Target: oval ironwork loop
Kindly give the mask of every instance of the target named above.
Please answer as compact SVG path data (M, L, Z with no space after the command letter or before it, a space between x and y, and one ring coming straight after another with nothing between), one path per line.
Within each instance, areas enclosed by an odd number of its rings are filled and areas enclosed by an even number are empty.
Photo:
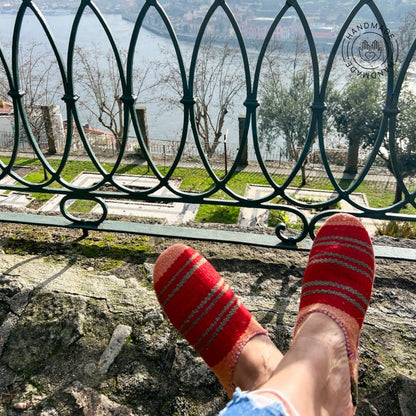
M102 199L98 197L88 196L84 197L80 197L73 195L69 194L64 196L60 202L60 210L63 216L69 221L73 223L78 225L83 224L94 225L96 226L103 222L107 218L108 214L108 208L106 202ZM103 211L101 215L98 219L85 219L77 217L73 215L68 212L66 204L71 200L76 201L90 201L99 204Z
M208 24L217 10L222 9L232 27L238 43L242 58L246 81L247 102L251 96L251 86L249 64L247 53L242 34L235 17L225 1L216 1L211 6L207 12L202 22L196 38L192 54L189 73L189 96L194 96L194 86L196 75L198 58L202 45L202 40L207 30ZM197 124L195 116L195 103L190 109L190 120L191 128L199 156L203 164L205 169L210 176L214 183L214 187L203 194L209 196L221 189L228 192L223 184L231 177L237 168L237 163L233 164L230 170L223 179L218 178L211 165L199 139Z
M295 1L287 1L274 20L263 43L258 59L254 78L253 95L257 97L260 79L261 68L265 55L273 34L284 16L292 6L300 20L308 45L312 63L313 89L313 102L311 106L311 119L306 139L295 165L283 185L276 184L269 172L261 154L257 129L257 115L253 112L253 119L252 130L254 139L254 147L257 160L268 182L275 189L287 188L293 180L299 171L307 156L315 134L317 116L321 113L324 105L320 98L319 91L319 69L317 53L315 44L309 24L299 4Z
M117 170L122 160L127 142L129 119L129 112L126 108L130 100L127 91L125 73L120 53L113 35L110 28L101 12L93 2L87 1L82 1L75 16L71 30L68 49L68 86L66 96L71 97L75 97L74 88L74 57L76 46L76 39L80 24L86 8L88 7L95 16L104 32L111 47L111 51L113 55L120 78L122 93L120 98L123 103L124 128L116 160L113 165L110 175L114 174ZM90 159L99 173L105 178L108 174L105 169L97 158L88 140L81 122L77 106L77 100L73 99L67 101L68 109L68 125L72 124L74 120L76 126L82 143ZM67 147L67 151L64 155L64 160L68 160L70 147ZM71 184L66 184L67 187L71 189Z
M373 148L368 157L365 165L360 172L354 179L351 184L345 192L338 183L330 167L325 148L325 143L323 127L323 119L319 117L317 128L319 148L325 171L334 189L341 195L346 193L350 194L356 190L361 184L373 165L382 144L383 138L387 129L388 119L380 108L381 119L379 129L375 138ZM365 6L369 7L377 21L377 24L385 28L387 27L383 17L373 0L368 0L364 1L359 1L354 7L350 13L339 31L328 58L327 64L321 85L320 96L325 100L329 82L329 78L332 72L334 61L340 49L344 38L351 26L352 21ZM394 70L389 70L387 74L386 96L385 103L386 108L393 92ZM387 59L389 68L393 69L393 55L391 54L392 46L391 40L387 36L383 36L387 52ZM367 208L359 206L359 208L364 210Z
M184 151L188 127L189 113L189 108L192 106L193 98L189 96L186 72L181 51L175 31L165 11L158 1L153 0L151 1L146 1L140 11L136 20L131 39L127 59L127 70L126 87L128 94L133 95L133 75L134 55L137 45L138 36L143 26L144 19L149 11L150 7L154 7L167 30L178 62L182 86L183 87L184 97L181 102L184 106L184 119L181 139L174 159L167 173L163 176L154 162L150 153L146 147L136 111L132 103L128 108L131 113L131 118L135 134L144 157L153 174L159 179L161 185L153 189L154 192L159 189L164 185L169 189L169 180L177 167ZM170 189L173 193L174 190Z
M67 74L62 57L57 47L57 43L45 18L34 2L23 2L19 8L13 33L12 48L12 62L13 90L9 93L13 98L16 125L15 132L16 136L20 136L20 121L27 135L27 138L33 150L45 169L47 170L51 177L38 186L47 186L56 181L60 182L60 169L56 170L52 167L41 150L30 125L23 98L24 94L20 89L19 54L20 36L23 20L28 8L32 11L35 16L48 40L50 46L57 63L64 87L67 83ZM18 152L18 141L16 139L14 152ZM35 185L22 180L25 185Z

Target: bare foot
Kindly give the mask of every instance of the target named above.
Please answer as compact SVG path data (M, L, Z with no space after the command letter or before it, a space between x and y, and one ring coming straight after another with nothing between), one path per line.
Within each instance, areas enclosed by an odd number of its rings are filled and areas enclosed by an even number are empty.
M284 396L297 412L297 414L304 416L348 416L353 414L353 409L350 386L350 377L345 340L343 332L333 320L323 313L312 313L301 323L291 347L281 361L268 381L262 385L260 389L272 389Z
M305 321L298 331L296 338L300 337L304 337L303 341L311 345L315 344L320 345L321 353L328 358L328 374L326 380L323 380L322 389L318 397L320 397L320 404L317 409L317 413L321 416L348 416L354 414L354 408L352 404L350 377L350 373L344 334L341 329L335 321L323 313L313 313L305 319ZM316 357L318 363L320 358Z
M330 371L326 385L322 393L322 416L346 416L353 415L355 411L352 401L351 390L350 371L347 354L345 338L341 328L330 318L323 314L321 314L327 322L328 327L332 325L334 335L332 348L333 354L330 366Z
M283 357L283 355L269 338L264 335L257 335L248 342L242 351L237 361L233 376L233 382L235 386L247 391L251 391L256 389L268 381Z

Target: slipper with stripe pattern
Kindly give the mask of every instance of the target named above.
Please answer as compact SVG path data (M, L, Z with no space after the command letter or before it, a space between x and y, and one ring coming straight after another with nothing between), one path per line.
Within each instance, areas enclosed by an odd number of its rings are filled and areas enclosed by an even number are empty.
M235 367L241 352L246 344L256 335L267 335L267 331L257 322L210 263L200 254L191 248L181 244L176 244L167 249L160 255L155 264L153 278L154 287L158 300L167 316L173 325L194 348L214 372L230 397L234 391L235 387L232 380Z
M344 333L347 351L351 380L351 390L353 407L357 406L358 386L358 345L361 328L370 301L374 277L374 253L370 238L366 230L358 219L348 214L336 214L328 219L318 231L310 253L307 267L303 278L301 298L298 315L294 331L294 337L306 317L315 312L324 313L335 321Z

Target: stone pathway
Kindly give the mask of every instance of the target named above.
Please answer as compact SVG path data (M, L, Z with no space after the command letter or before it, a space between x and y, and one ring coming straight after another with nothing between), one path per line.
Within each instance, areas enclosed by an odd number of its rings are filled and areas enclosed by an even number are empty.
M109 214L124 216L133 216L143 218L155 218L165 220L167 224L179 224L188 222L194 219L199 207L199 204L166 203L154 203L137 201L106 199ZM115 182L127 188L132 189L137 188L142 189L151 189L156 187L160 183L157 179L150 177L134 175L114 175ZM80 188L87 188L92 186L101 180L101 175L93 173L83 173L73 180L71 184ZM63 197L60 195L55 195L38 211L41 213L60 213L60 203ZM169 190L162 188L151 194L161 198L175 196ZM97 204L90 213L101 214L101 209ZM174 186L180 186L179 182Z
M296 200L301 201L322 202L329 201L338 195L335 192L320 190L309 189L287 188L286 194ZM263 226L267 226L268 218L268 210L264 209L253 209L244 207L240 209L239 224L246 227ZM250 199L260 199L270 195L272 188L267 186L255 185L247 185L245 196ZM364 193L352 193L350 198L360 206L368 206L368 202ZM375 235L377 231L377 225L380 221L369 219L363 219L364 224L371 235ZM349 203L343 200L339 202L342 210L352 212L359 211ZM307 210L301 210L308 220L313 217L314 213ZM295 214L287 212L288 217L295 222L297 218Z
M199 208L199 204L167 203L156 203L140 201L113 199L106 199L108 213L113 215L160 219L171 225L178 225L193 221ZM158 186L159 182L156 178L148 176L130 175L114 175L114 181L121 186L130 189L149 190ZM245 227L266 226L268 219L268 210L255 208L241 208L238 224ZM336 194L329 191L307 189L287 188L286 195L290 196L299 201L306 200L321 202L332 199ZM13 192L6 194L6 190L0 190L0 207L5 206L21 210L28 206L35 199L28 194ZM89 188L101 181L102 175L95 173L81 173L71 183L74 187L83 188ZM263 198L271 193L272 187L257 185L247 185L245 196L250 199L259 199ZM55 195L38 210L39 214L60 214L60 205L63 195ZM361 206L369 206L364 193L353 193L350 198ZM363 219L365 224L371 235L377 234L377 220ZM150 195L161 198L176 196L163 187ZM341 201L341 209L349 211L356 211L358 210L345 201ZM12 184L16 181L11 177L7 176L0 181L1 184ZM98 204L92 209L91 214L102 214L102 209ZM314 215L309 210L302 211L308 219ZM172 182L173 186L179 188L180 181ZM293 217L293 221L296 221L296 215L288 213L289 218ZM75 200L66 205L67 210Z
M35 198L29 196L29 194L12 192L6 193L7 191L3 189L0 189L0 206L10 207L13 208L20 209L24 208L30 204ZM0 185L13 185L15 182L14 178L9 176L5 176L4 178L0 180Z

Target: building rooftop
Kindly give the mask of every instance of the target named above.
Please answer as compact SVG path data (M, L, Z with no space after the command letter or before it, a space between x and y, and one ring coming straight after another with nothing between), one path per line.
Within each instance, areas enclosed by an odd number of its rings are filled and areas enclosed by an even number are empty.
M0 100L0 115L8 115L12 113L13 111L13 104L5 101L4 100Z

